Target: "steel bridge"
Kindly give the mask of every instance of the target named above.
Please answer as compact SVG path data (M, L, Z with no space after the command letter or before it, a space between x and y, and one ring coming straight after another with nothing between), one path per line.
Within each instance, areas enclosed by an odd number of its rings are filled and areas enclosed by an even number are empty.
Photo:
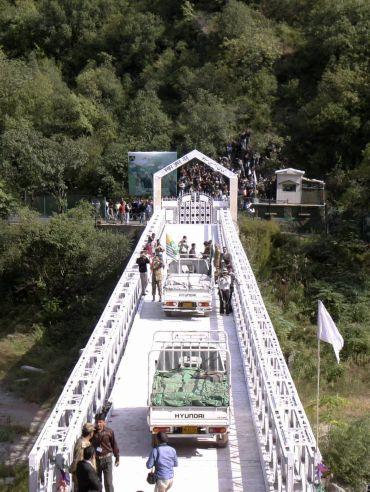
M151 491L146 481L145 462L152 446L146 421L147 405L148 354L154 332L160 330L225 330L229 337L232 373L231 425L228 448L221 449L209 442L196 441L184 442L177 440L175 444L179 457L179 466L175 474L174 491L238 491L257 492L268 491L287 492L316 490L315 477L315 466L321 459L310 425L290 374L249 262L242 245L227 203L213 203L212 222L182 223L174 218L173 211L179 204L175 201L157 209L145 229L132 256L98 322L29 456L29 491L34 492L56 491L61 469L67 470L72 458L74 445L85 421L93 421L96 414L108 401L111 405L107 424L114 429L119 444L121 457L119 467L114 469L115 491ZM214 291L214 306L210 317L176 318L164 318L159 302L151 302L151 295L142 297L136 260L149 234L154 233L164 245L167 232L177 241L185 233L192 242L196 242L198 251L204 240L212 239L229 250L236 277L232 317L218 315L217 297Z

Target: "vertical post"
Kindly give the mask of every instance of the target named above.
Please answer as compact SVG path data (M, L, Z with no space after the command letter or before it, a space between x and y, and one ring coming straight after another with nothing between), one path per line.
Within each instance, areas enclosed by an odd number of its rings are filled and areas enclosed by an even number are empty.
M269 209L268 207L269 213L269 218L271 221L271 194L269 191L269 203L268 201L269 205Z
M38 462L34 454L32 452L29 456L29 478L28 482L29 486L29 492L36 492L38 487Z
M154 211L158 211L161 207L162 206L161 199L161 177L156 176L156 174L154 174L153 185L153 205Z
M289 450L287 454L286 473L286 492L293 492L294 490L294 451L290 450ZM293 443L290 444L293 446Z
M236 176L229 179L230 185L230 210L232 218L235 223L237 222L238 206L238 181Z
M318 336L317 357L317 391L316 412L316 454L318 454L319 444L319 412L320 390L320 339Z

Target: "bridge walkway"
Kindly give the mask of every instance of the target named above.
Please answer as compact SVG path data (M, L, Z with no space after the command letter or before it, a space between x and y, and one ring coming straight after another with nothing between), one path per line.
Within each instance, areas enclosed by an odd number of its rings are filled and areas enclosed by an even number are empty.
M255 434L248 395L234 322L232 316L219 316L218 311L218 300L214 291L213 311L210 317L174 318L165 318L159 302L151 302L151 294L147 295L142 303L132 326L126 349L118 370L115 384L111 397L113 407L108 425L114 429L120 449L121 461L120 466L114 469L114 480L115 490L122 492L153 491L153 487L146 483L146 472L145 464L151 449L151 441L146 418L147 413L148 361L147 355L151 347L153 332L160 330L224 330L228 333L231 356L232 372L232 418L228 448L217 448L215 442L196 440L176 440L174 444L179 457L179 467L175 470L174 492L218 492L262 492L266 490L260 461L257 440Z

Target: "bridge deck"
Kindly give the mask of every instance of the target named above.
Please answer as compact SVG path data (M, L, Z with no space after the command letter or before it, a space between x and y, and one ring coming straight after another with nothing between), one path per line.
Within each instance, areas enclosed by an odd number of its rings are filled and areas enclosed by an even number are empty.
M210 318L195 317L191 318L165 318L158 302L152 303L148 293L135 319L124 356L117 373L117 380L112 393L113 409L108 425L114 429L120 449L121 463L114 471L115 490L131 492L142 491L153 491L153 487L147 484L145 463L151 449L151 442L146 419L147 409L147 390L148 378L147 355L151 347L153 333L158 330L208 330L223 329L228 333L232 364L232 418L228 448L218 449L214 442L206 441L177 439L174 444L179 457L179 467L175 470L174 492L190 491L197 492L205 491L234 492L264 492L265 486L259 456L258 447L252 420L251 412L235 328L232 316L220 316L214 308Z

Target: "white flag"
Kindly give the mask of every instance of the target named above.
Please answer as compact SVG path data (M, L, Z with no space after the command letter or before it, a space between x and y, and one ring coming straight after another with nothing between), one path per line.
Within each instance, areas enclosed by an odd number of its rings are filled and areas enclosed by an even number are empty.
M343 338L339 332L335 324L330 315L321 301L318 301L318 334L317 332L318 339L332 344L338 362L339 364L339 351L343 348L344 342Z

